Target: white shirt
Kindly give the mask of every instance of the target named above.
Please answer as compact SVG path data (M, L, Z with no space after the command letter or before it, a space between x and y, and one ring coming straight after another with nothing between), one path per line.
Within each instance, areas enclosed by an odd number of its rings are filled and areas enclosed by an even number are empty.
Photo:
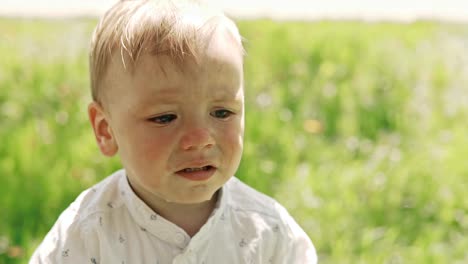
M315 250L309 238L283 207L272 199L254 190L233 177L221 189L216 207L206 223L195 236L191 237L182 229L155 213L134 193L128 183L124 169L120 170L81 194L61 215L41 244L36 250L29 263L79 263L102 264L106 263L119 264L150 263L196 264L283 263L316 263L317 259Z

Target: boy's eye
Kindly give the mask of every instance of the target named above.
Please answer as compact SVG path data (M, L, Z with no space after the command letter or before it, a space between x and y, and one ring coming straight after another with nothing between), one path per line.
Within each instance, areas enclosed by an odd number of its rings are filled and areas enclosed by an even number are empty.
M228 110L224 109L220 109L212 112L211 115L216 118L222 119L226 119L232 115L234 114L234 113Z
M167 124L171 122L177 118L177 116L173 114L164 114L164 115L153 117L148 120L150 121L159 124Z

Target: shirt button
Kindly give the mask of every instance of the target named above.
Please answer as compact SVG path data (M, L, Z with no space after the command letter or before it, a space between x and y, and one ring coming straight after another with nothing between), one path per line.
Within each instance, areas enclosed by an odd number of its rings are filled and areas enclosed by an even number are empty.
M174 239L177 244L181 244L185 242L185 237L182 233L178 233L176 234Z

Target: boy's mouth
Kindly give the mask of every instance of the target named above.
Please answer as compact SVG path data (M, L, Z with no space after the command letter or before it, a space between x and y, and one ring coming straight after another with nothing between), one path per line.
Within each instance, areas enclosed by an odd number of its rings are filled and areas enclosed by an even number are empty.
M205 167L191 168L186 168L180 171L185 172L189 172L204 171L210 170L210 169L214 167L211 166L203 166Z
M197 167L192 167L183 169L176 172L176 174L180 176L189 180L196 181L203 181L209 179L216 172L216 168L214 166L208 165L209 166Z

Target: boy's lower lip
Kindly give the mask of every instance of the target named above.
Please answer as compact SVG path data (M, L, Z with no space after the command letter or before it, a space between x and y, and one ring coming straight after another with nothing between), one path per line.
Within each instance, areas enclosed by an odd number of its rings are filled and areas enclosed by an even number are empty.
M207 170L194 171L190 172L180 171L176 172L177 175L192 181L202 181L207 180L212 177L215 172L216 172L216 168L215 167L211 167Z

